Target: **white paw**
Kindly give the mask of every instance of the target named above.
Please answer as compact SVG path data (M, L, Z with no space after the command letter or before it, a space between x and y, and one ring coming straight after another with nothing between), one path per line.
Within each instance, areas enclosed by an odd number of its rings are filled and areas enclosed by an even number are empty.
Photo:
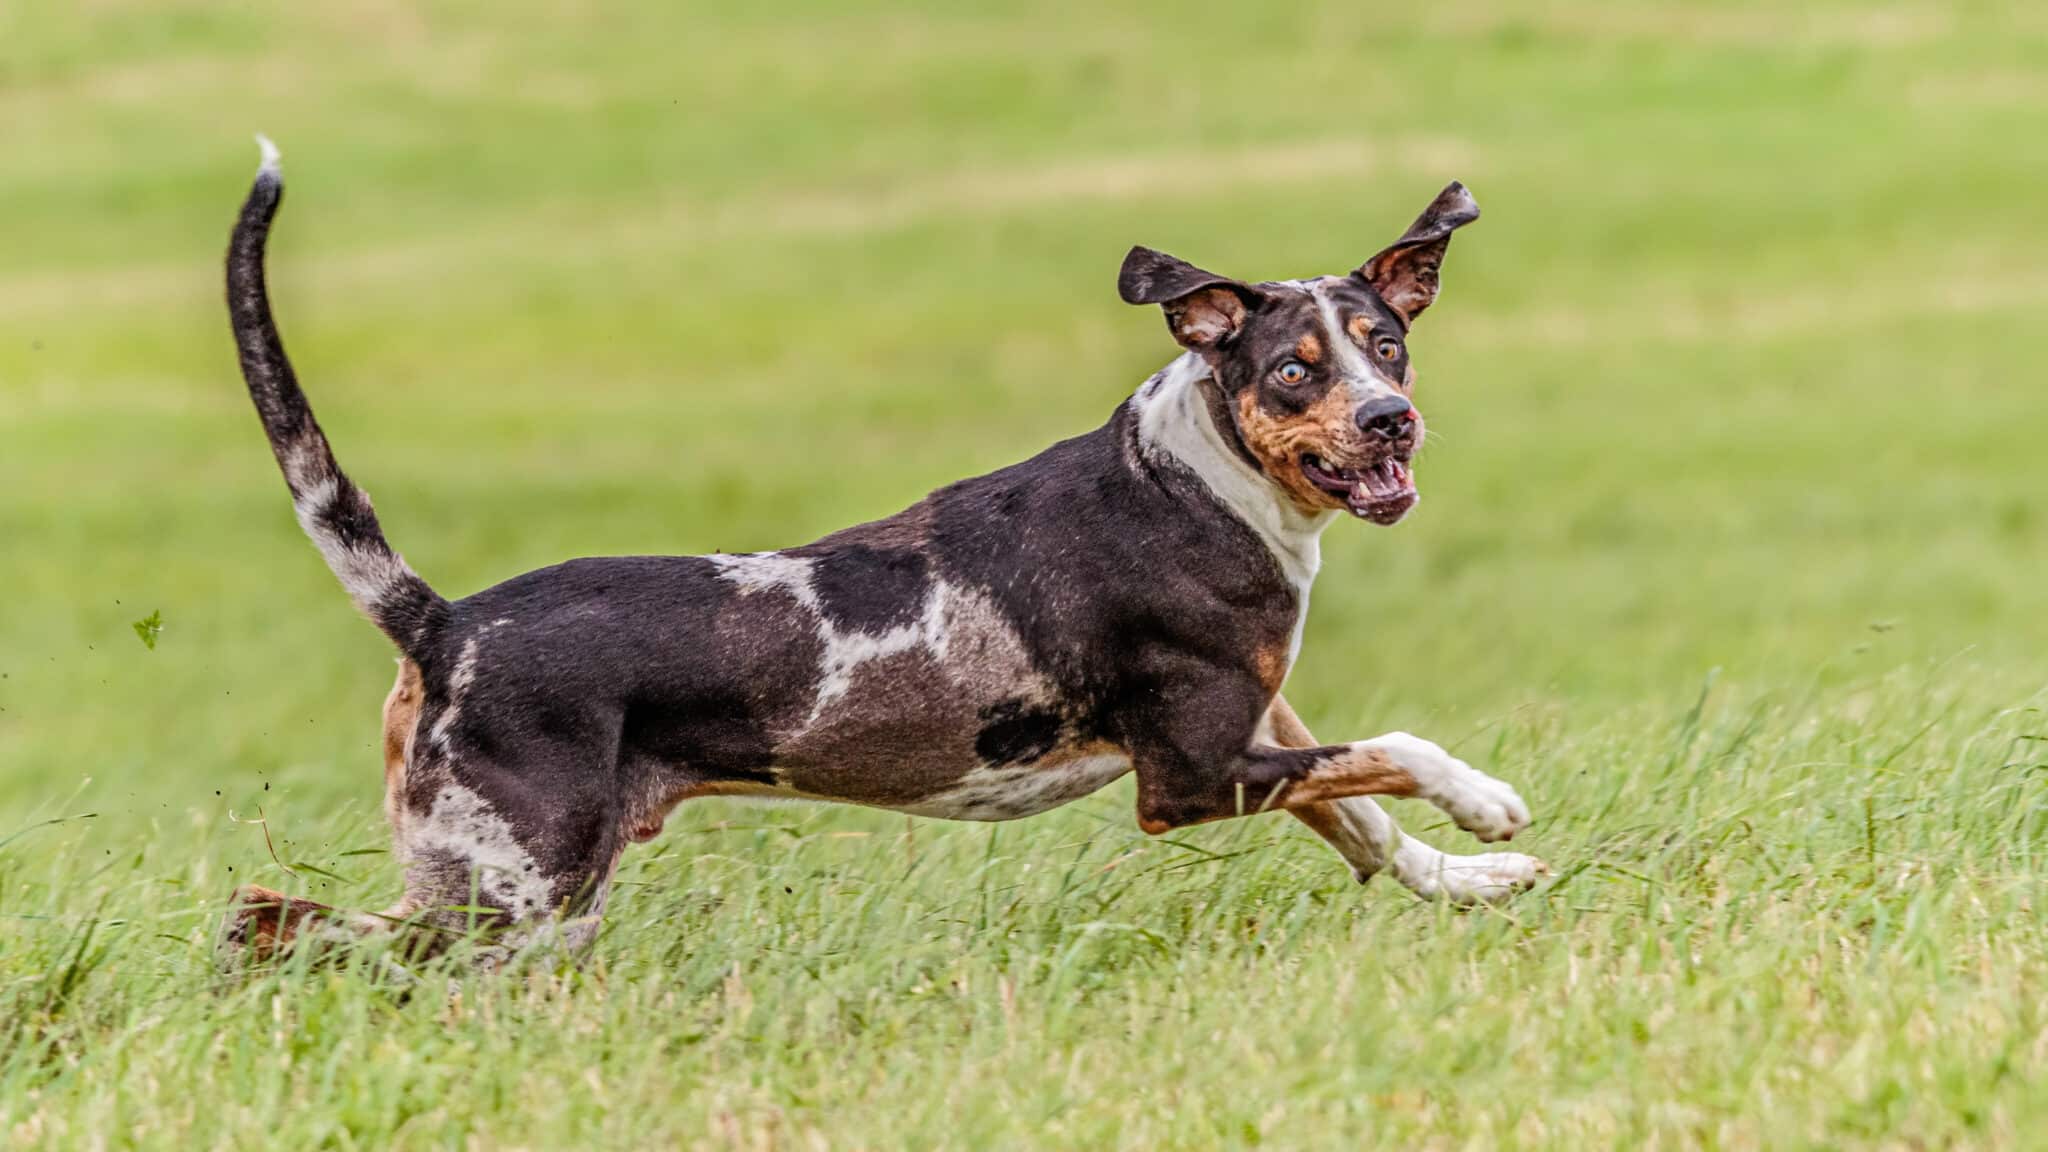
M1511 786L1472 768L1433 743L1399 731L1370 741L1417 779L1418 795L1439 807L1461 827L1483 842L1507 841L1530 824L1530 814L1524 802Z
M1521 853L1487 853L1473 857L1456 857L1434 852L1434 859L1419 861L1401 872L1401 881L1418 896L1432 900L1449 900L1454 904L1495 904L1536 887L1536 881L1550 874L1550 865Z
M1531 819L1527 807L1513 788L1504 782L1468 768L1468 774L1450 780L1439 794L1427 796L1462 828L1483 842L1506 841L1528 826Z

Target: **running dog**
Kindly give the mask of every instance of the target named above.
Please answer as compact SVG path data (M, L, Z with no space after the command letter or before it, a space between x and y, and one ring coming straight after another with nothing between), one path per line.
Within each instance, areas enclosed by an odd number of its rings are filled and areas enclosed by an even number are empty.
M1249 284L1142 247L1129 251L1118 282L1125 303L1160 307L1181 353L1094 429L1013 466L942 488L900 513L779 552L572 559L451 602L432 589L387 542L367 495L342 472L283 351L265 290L264 248L283 190L276 150L263 140L264 159L232 235L226 290L242 371L301 524L355 603L399 648L401 673L385 707L386 808L405 870L404 897L384 914L351 914L256 887L239 890L223 944L268 952L316 923L322 935L487 926L510 947L544 937L576 947L592 939L626 845L656 837L673 807L694 797L739 795L846 802L930 817L1009 821L1068 803L1135 771L1137 824L1148 834L1272 810L1289 811L1332 844L1361 881L1385 869L1418 894L1463 902L1499 900L1536 883L1545 866L1525 854L1445 855L1405 835L1370 796L1422 797L1483 841L1508 840L1530 822L1516 791L1411 734L1319 745L1279 693L1299 649L1323 531L1345 515L1392 526L1418 502L1411 461L1425 436L1405 337L1436 296L1448 240L1479 213L1463 185L1449 184L1399 239L1347 275Z

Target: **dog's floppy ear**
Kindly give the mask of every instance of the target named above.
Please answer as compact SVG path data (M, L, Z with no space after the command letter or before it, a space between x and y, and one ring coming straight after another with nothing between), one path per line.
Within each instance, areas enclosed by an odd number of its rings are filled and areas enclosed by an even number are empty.
M1479 208L1463 184L1455 181L1446 186L1396 243L1376 254L1354 274L1367 282L1388 305L1396 310L1410 323L1435 300L1439 286L1439 271L1453 231L1480 218Z
M1243 282L1211 273L1164 253L1142 247L1133 247L1123 262L1118 281L1119 294L1126 304L1162 304L1172 335L1183 346L1198 351L1211 351L1243 326L1249 307L1258 297L1257 291Z

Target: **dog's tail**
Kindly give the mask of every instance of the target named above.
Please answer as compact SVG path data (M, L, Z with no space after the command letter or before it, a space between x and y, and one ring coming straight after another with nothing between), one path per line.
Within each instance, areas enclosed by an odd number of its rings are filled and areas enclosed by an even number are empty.
M341 471L289 363L270 312L263 260L267 237L283 191L278 150L261 135L262 162L232 235L226 263L227 300L243 375L293 500L297 517L355 604L408 656L425 664L432 642L449 618L449 606L387 542L368 496Z

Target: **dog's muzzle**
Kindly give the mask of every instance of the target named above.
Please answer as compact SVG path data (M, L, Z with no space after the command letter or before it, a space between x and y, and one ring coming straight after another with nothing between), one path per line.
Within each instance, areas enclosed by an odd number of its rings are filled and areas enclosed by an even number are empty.
M1341 501L1355 515L1381 525L1390 525L1400 520L1420 500L1409 464L1421 438L1420 416L1406 398L1398 395L1378 395L1358 407L1354 418L1365 442L1360 462L1344 463L1313 454L1303 455L1299 465L1311 484Z

